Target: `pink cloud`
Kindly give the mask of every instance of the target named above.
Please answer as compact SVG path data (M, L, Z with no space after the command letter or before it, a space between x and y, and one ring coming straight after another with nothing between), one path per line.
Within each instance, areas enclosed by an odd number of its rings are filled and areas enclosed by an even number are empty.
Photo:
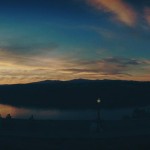
M122 0L88 0L89 4L98 9L101 10L105 11L107 13L112 13L113 17L113 19L114 19L123 23L129 26L134 26L136 24L137 18L137 14L133 8L128 4Z
M148 8L145 8L144 13L145 11L145 18L148 24L150 25L150 7L146 7Z

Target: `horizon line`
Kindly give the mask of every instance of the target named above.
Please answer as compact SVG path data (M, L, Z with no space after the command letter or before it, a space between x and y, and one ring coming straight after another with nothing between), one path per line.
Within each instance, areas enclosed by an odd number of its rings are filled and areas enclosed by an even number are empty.
M77 79L63 80L52 80L54 79L50 80L41 80L32 82L22 83L18 83L10 84L12 83L8 84L9 83L5 84L0 84L0 86L7 85L23 85L32 84L36 83L34 84L39 83L41 83L44 82L42 83L47 82L64 82L79 81L79 80L86 81L117 81L132 82L142 82L140 83L150 82L150 81L147 80L147 81L140 80L142 81L138 80L129 80L123 79L125 80L119 79L91 79L81 78L77 78Z

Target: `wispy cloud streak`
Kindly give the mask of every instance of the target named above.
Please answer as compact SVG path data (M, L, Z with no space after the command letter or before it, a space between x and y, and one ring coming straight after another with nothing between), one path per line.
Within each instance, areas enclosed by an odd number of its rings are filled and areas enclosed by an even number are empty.
M88 0L89 4L90 4L94 7L107 13L108 13L112 14L113 18L114 19L119 21L129 26L134 26L136 24L137 18L137 14L135 10L128 4L123 0Z
M73 57L67 54L62 56L57 54L56 56L45 53L33 56L34 55L23 55L12 53L8 51L0 50L0 84L6 84L25 83L38 81L45 80L69 80L78 78L97 79L115 79L144 80L148 80L148 75L150 72L150 60L140 60L136 59L124 58L109 57L97 60L91 60L81 59L78 57ZM147 78L144 78L145 75Z
M144 11L145 13L145 18L148 24L150 25L150 7L146 7Z

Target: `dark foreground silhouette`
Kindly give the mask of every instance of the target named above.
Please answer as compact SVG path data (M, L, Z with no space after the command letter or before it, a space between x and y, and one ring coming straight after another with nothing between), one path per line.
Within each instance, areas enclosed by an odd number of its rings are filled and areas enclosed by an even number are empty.
M42 150L40 149L47 150L149 150L150 148L149 139L150 141L150 136L135 136L129 137L109 138L102 138L104 139L98 138L95 139L91 138L45 138L37 138L21 137L16 137L12 136L14 137L0 137L1 144L0 148L3 150Z
M85 150L139 150L150 149L150 143L149 145L150 137L150 119L128 119L112 121L101 120L99 125L101 130L97 130L97 124L96 120L91 121L87 120L35 120L32 116L29 120L19 119L13 119L7 116L7 119L0 119L0 149L5 150L9 149L12 150L42 150L40 149L47 150L76 150L78 149Z

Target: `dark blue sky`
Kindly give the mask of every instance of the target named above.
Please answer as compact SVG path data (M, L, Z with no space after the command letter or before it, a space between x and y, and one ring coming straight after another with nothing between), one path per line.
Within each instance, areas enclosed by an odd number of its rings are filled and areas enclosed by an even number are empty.
M14 0L13 1L7 0L0 3L0 18L1 22L0 27L0 81L1 84L23 83L44 80L68 80L77 78L100 79L112 79L135 80L150 80L150 51L149 47L150 35L150 2L147 0L70 0L52 0L48 1L42 0L35 1L29 0L24 1Z

